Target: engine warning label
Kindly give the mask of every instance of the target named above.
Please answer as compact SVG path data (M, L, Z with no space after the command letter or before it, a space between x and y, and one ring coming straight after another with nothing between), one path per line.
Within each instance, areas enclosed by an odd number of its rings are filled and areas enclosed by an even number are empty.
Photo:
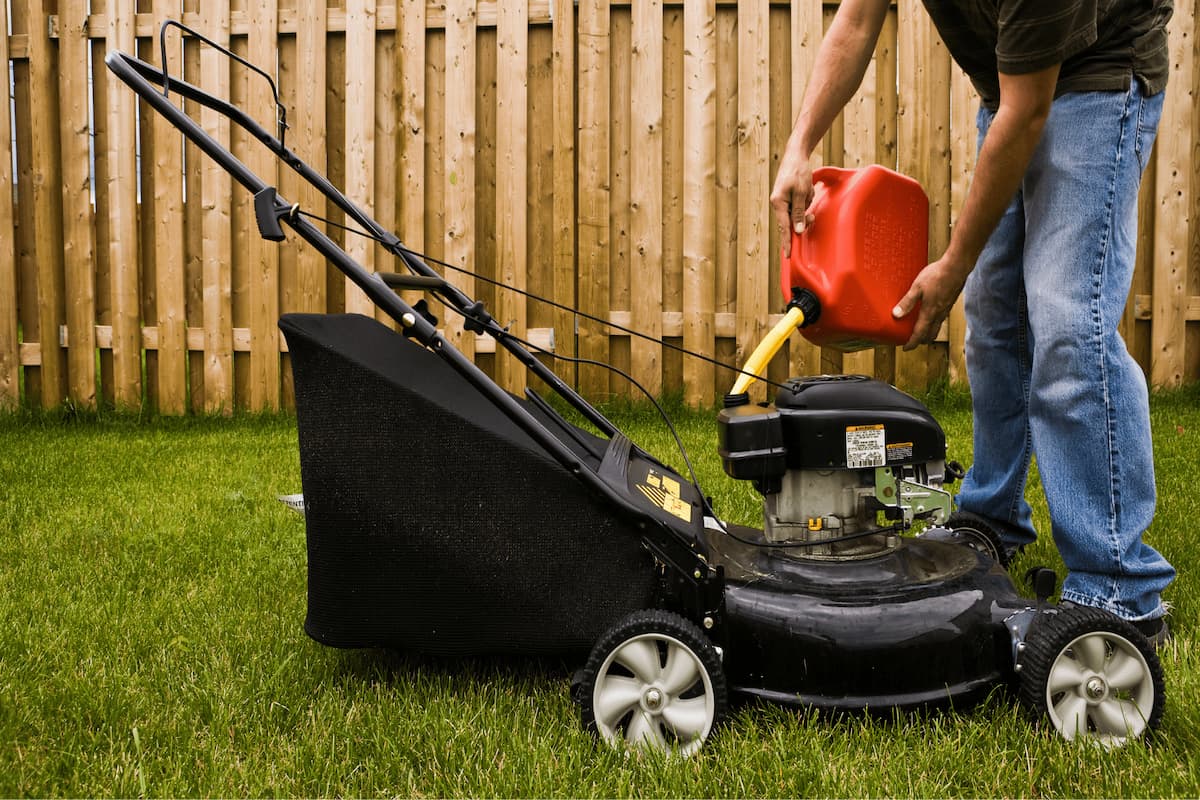
M893 443L887 445L887 461L891 462L907 460L913 457L913 442L903 442L901 443Z
M645 484L638 484L638 488L645 497L658 507L684 521L690 523L692 518L692 506L681 498L680 485L678 481L666 476L661 476L651 470L647 475Z
M886 453L885 430L884 425L878 425L851 426L846 429L846 463L848 469L884 466L886 462Z

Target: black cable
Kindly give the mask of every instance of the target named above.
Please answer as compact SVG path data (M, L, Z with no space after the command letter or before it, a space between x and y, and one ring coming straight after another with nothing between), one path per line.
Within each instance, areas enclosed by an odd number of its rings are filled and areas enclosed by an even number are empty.
M569 306L515 287L414 250L402 244L389 241L361 229L351 227L298 208L294 213L328 224L347 232L363 236L376 242L395 253L395 249L430 263L435 264L536 301L644 340L649 341L740 375L752 377L777 389L791 390L792 386L774 381L766 377L753 374L710 357L671 343L661 338L656 338ZM564 360L571 360L563 356L555 356Z
M725 535L747 546L777 549L806 548L848 541L891 531L886 528L868 530L820 541L791 543L756 541L742 537L732 532L726 522L718 517L707 495L702 488L684 444L669 416L655 397L633 377L611 364L590 359L568 356L545 349L504 329L501 335L510 338L529 350L568 363L601 367L621 376L640 391L653 405L668 428L687 467L693 487L700 496L703 508ZM393 247L403 252L425 261L433 263L595 322L661 345L736 373L751 376L777 388L789 390L793 387L747 372L719 361L575 309L465 269L369 233L302 210L297 207L293 212L375 241L391 251ZM465 319L469 318L467 312L451 305L446 306Z
M685 446L672 421L660 404L636 379L613 365L589 359L566 356L549 351L512 333L505 331L502 335L512 339L533 352L578 365L587 365L605 368L622 377L644 394L657 410L673 437L690 475L692 485L700 496L703 508L724 534L741 543L753 547L775 549L807 548L840 543L883 533L894 532L893 528L878 528L861 531L830 539L806 542L777 542L757 541L740 536L732 531L726 523L718 517L699 481ZM456 307L455 312L467 319L467 314Z

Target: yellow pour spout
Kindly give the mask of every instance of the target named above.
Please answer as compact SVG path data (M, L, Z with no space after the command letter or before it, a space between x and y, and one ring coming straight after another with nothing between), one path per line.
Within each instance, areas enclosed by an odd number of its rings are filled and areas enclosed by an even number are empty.
M778 324L768 333L749 358L731 391L732 395L743 394L765 370L770 361L788 338L793 330L803 325L805 318L804 310L793 304Z

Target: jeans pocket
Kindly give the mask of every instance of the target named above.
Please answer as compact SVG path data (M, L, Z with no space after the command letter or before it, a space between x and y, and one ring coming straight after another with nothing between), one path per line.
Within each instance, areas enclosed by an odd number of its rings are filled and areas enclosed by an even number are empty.
M1135 76L1132 80L1131 92L1135 94L1138 107L1134 142L1135 154L1141 171L1145 171L1155 140L1161 116L1163 103L1163 92L1146 98L1142 93L1142 89L1138 80Z

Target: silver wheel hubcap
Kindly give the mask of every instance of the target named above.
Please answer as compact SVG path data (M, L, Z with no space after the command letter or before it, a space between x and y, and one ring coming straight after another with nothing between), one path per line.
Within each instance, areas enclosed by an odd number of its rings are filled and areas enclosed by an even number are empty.
M690 755L697 751L711 730L715 712L712 683L707 670L693 651L679 640L664 634L642 634L625 641L610 653L599 670L593 690L593 713L597 729L603 739L611 745Z
M1062 650L1051 666L1047 680L1046 699L1049 716L1056 729L1067 739L1088 738L1109 746L1119 746L1142 735L1153 710L1154 696L1153 676L1145 659L1135 646L1121 635L1105 631L1096 631L1079 636Z

